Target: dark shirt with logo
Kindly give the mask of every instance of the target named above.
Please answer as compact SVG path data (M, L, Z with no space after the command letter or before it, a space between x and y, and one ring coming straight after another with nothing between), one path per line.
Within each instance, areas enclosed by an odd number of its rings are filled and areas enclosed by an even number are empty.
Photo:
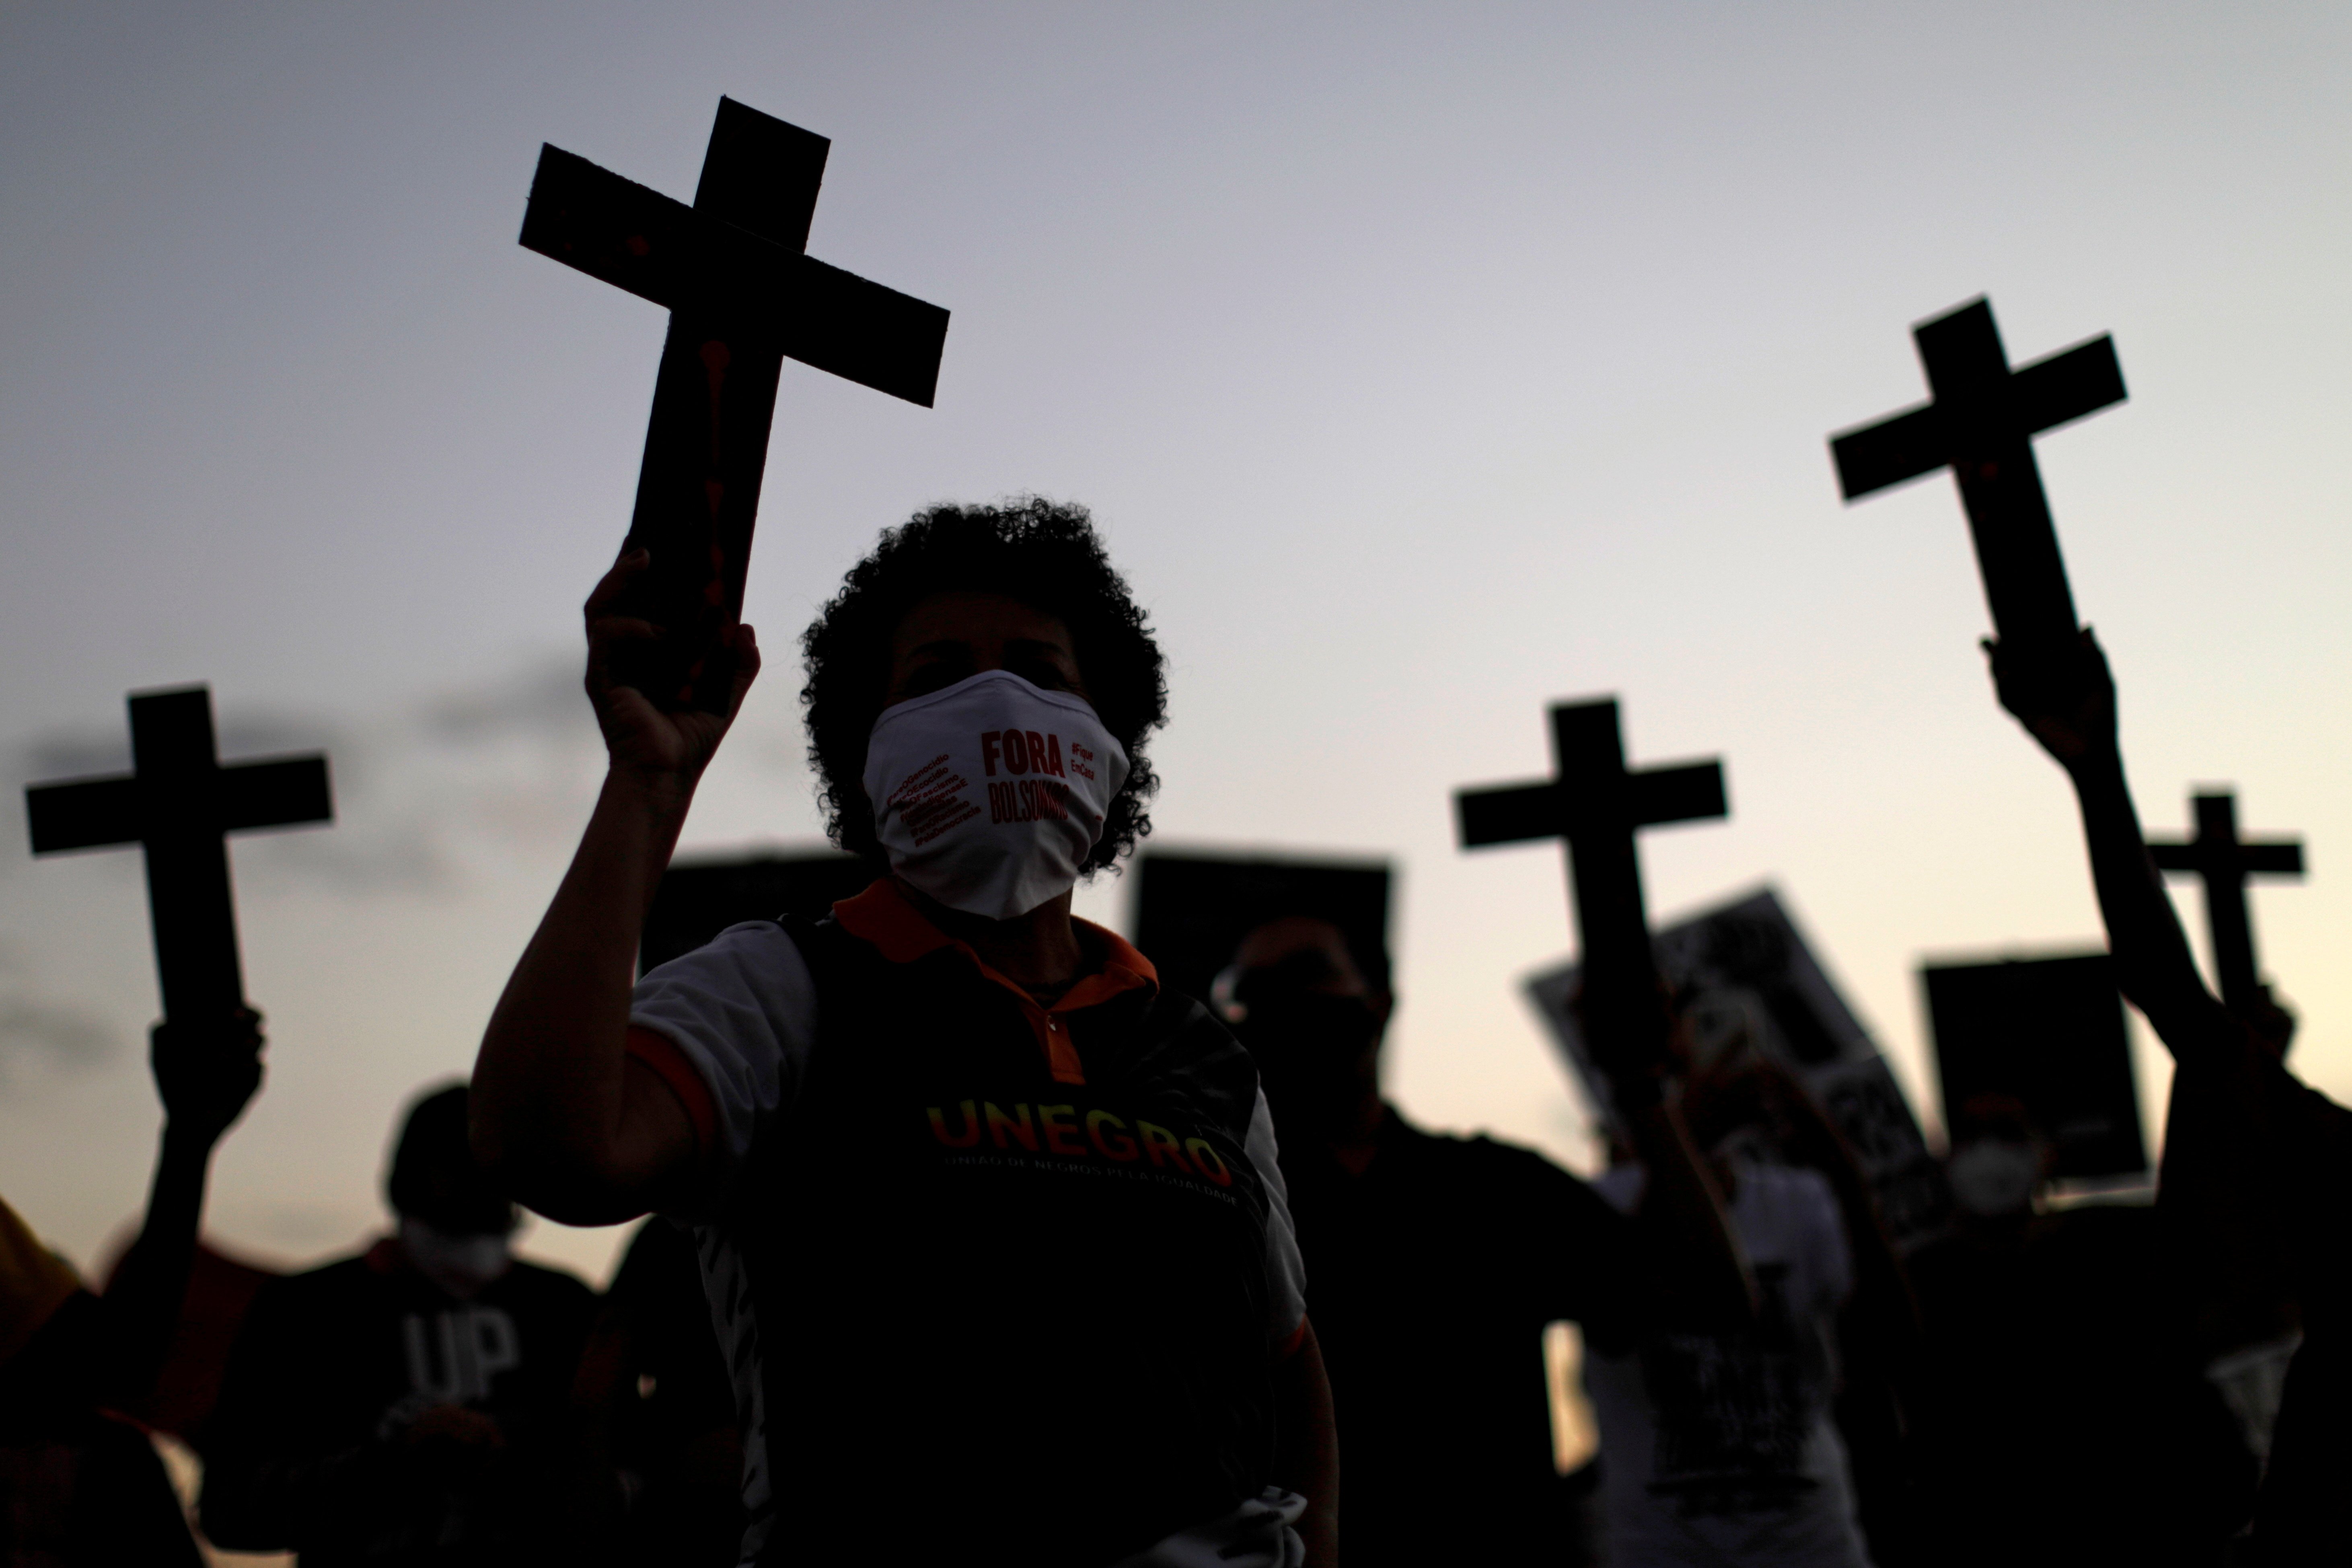
M706 1180L672 1211L693 1223L743 1431L747 1562L1018 1562L1029 1568L1105 1568L1180 1531L1216 1528L1276 1479L1272 1365L1302 1338L1304 1305L1267 1110L1250 1057L1198 1004L1160 989L1150 963L1110 932L1079 925L1088 969L1050 1004L1015 986L930 924L883 880L818 924L747 924L644 977L633 1008L632 1054L672 1086L707 1143Z
M519 1262L467 1301L456 1300L407 1265L389 1242L366 1254L268 1285L241 1329L206 1443L202 1524L215 1544L243 1551L297 1551L307 1568L351 1564L465 1564L556 1560L571 1389L595 1298L572 1276ZM433 1405L458 1405L495 1420L501 1443L477 1448L403 1440L409 1423Z

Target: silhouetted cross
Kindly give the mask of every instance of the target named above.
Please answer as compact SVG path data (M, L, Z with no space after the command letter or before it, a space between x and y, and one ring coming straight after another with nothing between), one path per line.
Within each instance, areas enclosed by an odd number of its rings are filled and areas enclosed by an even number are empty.
M327 759L319 755L220 765L216 754L208 690L200 687L132 694L129 700L134 773L29 786L26 797L32 850L37 855L138 843L143 846L152 931L165 1016L173 1022L200 1023L218 1018L244 1005L226 837L230 832L332 820Z
M1555 837L1566 839L1585 984L1590 987L1597 977L1654 990L1656 971L1649 937L1636 844L1638 828L1727 816L1722 768L1714 761L1631 772L1625 767L1617 702L1612 699L1550 708L1556 777L1540 783L1457 792L1459 837L1465 848Z
M631 608L666 629L662 643L629 647L623 677L664 707L725 708L732 661L712 656L719 631L738 619L782 363L787 357L928 407L932 403L949 312L803 255L830 141L722 97L692 208L550 145L542 147L520 243L670 310L628 542L653 552L650 579Z
M2004 640L2045 641L2073 638L2079 626L2031 437L2123 400L2126 395L2110 337L2102 336L2011 372L1987 300L1980 299L1913 329L1934 401L1831 440L1844 500L1850 500L1949 466L1959 485L1996 632Z
M2300 878L2305 870L2299 840L2243 841L2237 837L2233 793L2214 793L2193 796L2197 832L2189 840L2150 840L2147 847L2157 866L2167 872L2193 873L2202 879L2213 962L2223 1002L2244 1016L2259 998L2260 984L2246 886L2251 875Z

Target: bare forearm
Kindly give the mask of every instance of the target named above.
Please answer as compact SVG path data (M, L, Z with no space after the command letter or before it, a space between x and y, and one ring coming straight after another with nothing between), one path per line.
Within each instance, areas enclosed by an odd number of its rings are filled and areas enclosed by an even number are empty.
M625 1047L636 951L645 914L682 826L690 795L683 787L659 787L618 771L609 774L573 861L499 1003L483 1038L471 1087L477 1154L512 1181L519 1194L537 1208L546 1198L562 1207L567 1192L608 1184L615 1175L611 1160L625 1121Z
M167 1126L161 1142L142 1230L117 1268L103 1301L110 1357L103 1396L109 1404L135 1407L148 1396L165 1360L186 1289L197 1238L213 1138Z
M2203 984L2177 914L2146 846L2118 752L2106 747L2068 767L2080 805L2095 885L2121 986L2176 1055L2196 1055L2211 1048L2214 1041L2235 1037L2225 1011Z
M1306 1497L1309 1503L1297 1524L1309 1568L1329 1568L1338 1562L1339 1461L1334 1409L1328 1376L1312 1326L1307 1322L1298 1347L1276 1369L1280 1402L1278 1426L1281 1434L1280 1483Z

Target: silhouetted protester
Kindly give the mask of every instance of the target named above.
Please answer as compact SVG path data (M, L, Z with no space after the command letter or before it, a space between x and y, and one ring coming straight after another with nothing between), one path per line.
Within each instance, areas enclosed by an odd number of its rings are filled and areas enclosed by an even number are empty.
M2148 852L2126 780L2116 733L2115 687L2096 639L2085 630L2076 642L2039 648L1994 647L1990 651L2002 703L2069 773L2081 808L2094 879L2121 984L2211 1108L2253 1135L2241 1145L2263 1164L2247 1182L2248 1204L2282 1214L2294 1262L2304 1337L2288 1373L2255 1513L2254 1542L2263 1562L2342 1562L2352 1547L2352 1114L2295 1079L2258 1028L2233 1016L2205 986Z
M733 630L730 712L664 711L609 676L616 647L655 634L611 608L647 562L626 554L589 600L590 688L611 766L578 856L493 1016L476 1070L476 1142L528 1204L562 1220L612 1222L653 1209L697 1220L705 1273L743 1390L747 1559L1041 1564L1331 1562L1336 1461L1321 1362L1307 1321L1271 1128L1249 1058L1198 1004L1160 990L1151 965L1115 935L1069 916L1076 877L1110 865L1141 837L1153 774L1139 752L1164 712L1163 658L1082 510L1031 500L997 507L935 507L886 534L804 637L811 748L841 847L887 861L892 873L819 922L745 924L631 984L640 922L704 769L759 665L750 628Z
M1345 1446L1342 1496L1349 1563L1592 1562L1592 1475L1558 1476L1541 1336L1552 1321L1577 1321L1589 1345L1630 1338L1655 1305L1642 1235L1583 1184L1532 1150L1419 1130L1381 1097L1378 1063L1392 1002L1386 953L1369 944L1358 952L1328 920L1286 915L1247 934L1215 986L1216 1000L1258 1065L1282 1140L1281 1160Z
M1871 1311L1899 1321L1869 1326L1878 1339L1899 1338L1907 1303L1885 1276L1893 1268L1860 1171L1806 1093L1772 1063L1736 1045L1708 1062L1694 1062L1686 1037L1676 1038L1677 1065L1692 1134L1706 1148L1759 1291L1759 1309L1752 1322L1705 1331L1670 1323L1650 1324L1632 1345L1604 1345L1587 1359L1585 1379L1600 1429L1610 1561L1619 1568L1691 1564L1743 1568L1859 1568L1871 1562L1834 1408L1840 1379L1840 1321L1856 1294L1856 1238L1876 1256ZM1651 1178L1647 1163L1624 1147L1596 1184L1603 1198L1628 1212L1642 1201ZM1814 1161L1833 1174L1790 1162Z
M2258 1470L2266 1466L2287 1370L2302 1339L2294 1240L2286 1231L2290 1214L2268 1196L2275 1177L2259 1124L2235 1111L2227 1094L2210 1092L2210 1071L2201 1064L2181 1064L2174 1073L2162 1159L2158 1205L2195 1353L2237 1421L2244 1447ZM2296 1021L2263 986L2242 1016L2258 1045L2284 1060Z
M1926 1561L1935 1563L2214 1563L2253 1489L2252 1467L2189 1345L2179 1289L2153 1210L2139 1205L2086 1205L2054 1212L2039 1205L2053 1146L2016 1099L1981 1094L1954 1112L1948 1169L1957 1211L1952 1236L1921 1249L1910 1261L1929 1335L1914 1413Z
M1857 1152L1798 1077L1744 1034L1721 1042L1685 1077L1683 1111L1695 1140L1723 1163L1727 1194L1736 1193L1739 1170L1758 1162L1771 1171L1805 1173L1825 1184L1832 1198L1851 1268L1851 1289L1837 1310L1832 1343L1835 1374L1831 1415L1842 1444L1857 1520L1876 1568L1904 1568L1917 1558L1919 1529L1913 1464L1904 1450L1922 1337L1916 1300Z
M200 1521L213 1542L234 1551L294 1551L307 1568L348 1564L496 1564L575 1560L580 1477L569 1418L570 1394L595 1299L576 1278L512 1258L513 1206L471 1157L466 1132L467 1090L457 1085L420 1098L406 1115L385 1187L398 1229L361 1255L268 1284L241 1330L208 1436Z
M117 1412L147 1397L168 1346L195 1248L211 1152L256 1093L261 1079L259 1019L248 1010L211 1029L167 1024L153 1030L151 1061L166 1115L145 1220L104 1299L90 1296L66 1263L40 1246L15 1212L0 1203L0 1564L194 1564L202 1561L160 1460L144 1431Z
M582 1413L590 1460L614 1479L606 1494L614 1518L600 1531L610 1561L732 1568L744 1524L740 1504L742 1453L732 1382L718 1346L694 1245L683 1227L656 1217L641 1226L603 1300L582 1361L574 1398Z

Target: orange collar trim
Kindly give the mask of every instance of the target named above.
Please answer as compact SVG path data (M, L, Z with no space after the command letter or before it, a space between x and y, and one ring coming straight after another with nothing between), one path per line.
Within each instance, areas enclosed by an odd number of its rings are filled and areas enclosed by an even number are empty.
M1100 956L1099 967L1083 975L1049 1006L1042 1006L1027 990L987 964L969 944L940 931L904 896L891 878L883 877L860 894L833 905L833 914L846 931L875 947L888 963L910 963L945 947L958 951L984 978L1011 993L1020 1002L1056 1081L1082 1084L1085 1080L1076 1047L1057 1016L1097 1005L1133 989L1160 987L1155 965L1118 934L1087 921L1074 921L1088 957Z

